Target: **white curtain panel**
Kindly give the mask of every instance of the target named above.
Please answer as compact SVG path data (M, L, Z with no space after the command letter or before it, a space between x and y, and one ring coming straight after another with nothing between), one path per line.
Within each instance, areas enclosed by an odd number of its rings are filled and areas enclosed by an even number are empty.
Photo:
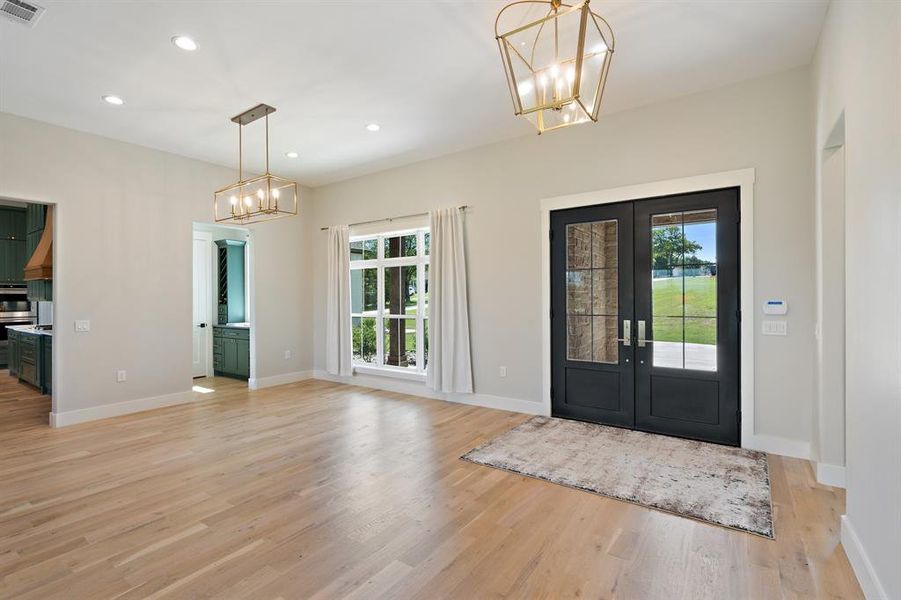
M427 386L438 392L473 393L465 257L463 241L463 217L459 208L435 210L430 213L431 237L429 283L429 356L427 372Z
M351 322L349 230L347 225L328 227L328 259L326 345L326 367L329 374L343 376L352 374L352 345Z

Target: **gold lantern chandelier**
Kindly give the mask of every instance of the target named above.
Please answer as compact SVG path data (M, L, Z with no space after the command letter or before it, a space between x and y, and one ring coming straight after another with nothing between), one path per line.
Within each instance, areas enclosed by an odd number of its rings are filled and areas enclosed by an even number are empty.
M495 25L495 32L516 114L524 116L535 125L539 133L589 121L597 121L602 97L614 48L614 34L607 21L589 9L589 0L574 5L566 4L560 0L521 0L505 6L498 14ZM501 27L511 27L502 34Z
M214 192L214 213L216 222L228 222L243 225L297 214L298 195L296 182L270 174L269 168L269 114L275 112L275 108L264 104L260 104L230 119L239 126L239 177L237 182ZM243 169L243 127L261 118L265 118L265 174L244 180Z

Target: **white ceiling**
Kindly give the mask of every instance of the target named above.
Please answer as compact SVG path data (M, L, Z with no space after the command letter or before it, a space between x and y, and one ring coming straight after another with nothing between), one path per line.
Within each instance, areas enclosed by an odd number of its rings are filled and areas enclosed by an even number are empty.
M145 1L141 2L37 0L48 8L33 30L0 18L0 110L224 165L237 165L237 128L229 118L261 101L279 109L271 118L272 171L313 186L521 135L534 135L530 126L513 114L493 33L494 17L505 2L399 0L288 2ZM622 2L594 0L593 9L607 18L616 33L616 48L601 114L607 114L804 65L810 62L827 8L827 0ZM193 54L179 50L169 40L178 33L192 36L200 46ZM261 153L261 140L249 126L245 154ZM120 94L127 104L116 108L99 100L102 94ZM374 135L363 128L370 122L380 122L382 130ZM295 149L301 157L292 161L283 154Z

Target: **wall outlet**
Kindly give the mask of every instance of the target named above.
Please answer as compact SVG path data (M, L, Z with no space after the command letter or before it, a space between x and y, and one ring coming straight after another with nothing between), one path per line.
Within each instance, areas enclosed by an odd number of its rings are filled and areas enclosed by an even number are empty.
M292 351L290 350L285 350L284 353L284 358L285 360L289 360L290 359L292 355Z
M121 383L126 381L127 379L127 374L126 370L118 370L117 373L117 383Z
M75 332L86 332L90 331L90 320L75 320Z
M500 366L499 369L499 377L506 377L507 375L507 370L506 366Z
M762 323L762 334L764 335L787 336L787 322L783 320L764 320Z

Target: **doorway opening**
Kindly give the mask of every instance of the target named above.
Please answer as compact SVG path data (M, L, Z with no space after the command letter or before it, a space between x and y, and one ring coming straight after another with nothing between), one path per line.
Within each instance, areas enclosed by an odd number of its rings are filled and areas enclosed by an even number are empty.
M0 421L21 425L23 416L38 423L48 423L48 415L54 413L54 346L53 316L54 286L53 282L54 254L55 205L6 199L0 199L0 412L14 411L17 418L13 420L0 417Z
M841 115L825 143L820 157L816 236L817 252L817 324L816 331L817 353L817 400L814 406L814 447L817 463L817 480L823 484L841 487L845 486L845 404L846 394L845 385L846 355L845 345L846 325L845 299L846 295L845 244L845 177L844 116Z
M726 444L740 445L740 333L739 188L731 188L554 211L551 215L551 407L553 415Z
M246 228L195 223L193 229L192 372L194 380L193 391L206 394L216 389L218 382L226 378L231 386L236 380L245 384L254 375L255 335L253 325L252 278L252 232Z

